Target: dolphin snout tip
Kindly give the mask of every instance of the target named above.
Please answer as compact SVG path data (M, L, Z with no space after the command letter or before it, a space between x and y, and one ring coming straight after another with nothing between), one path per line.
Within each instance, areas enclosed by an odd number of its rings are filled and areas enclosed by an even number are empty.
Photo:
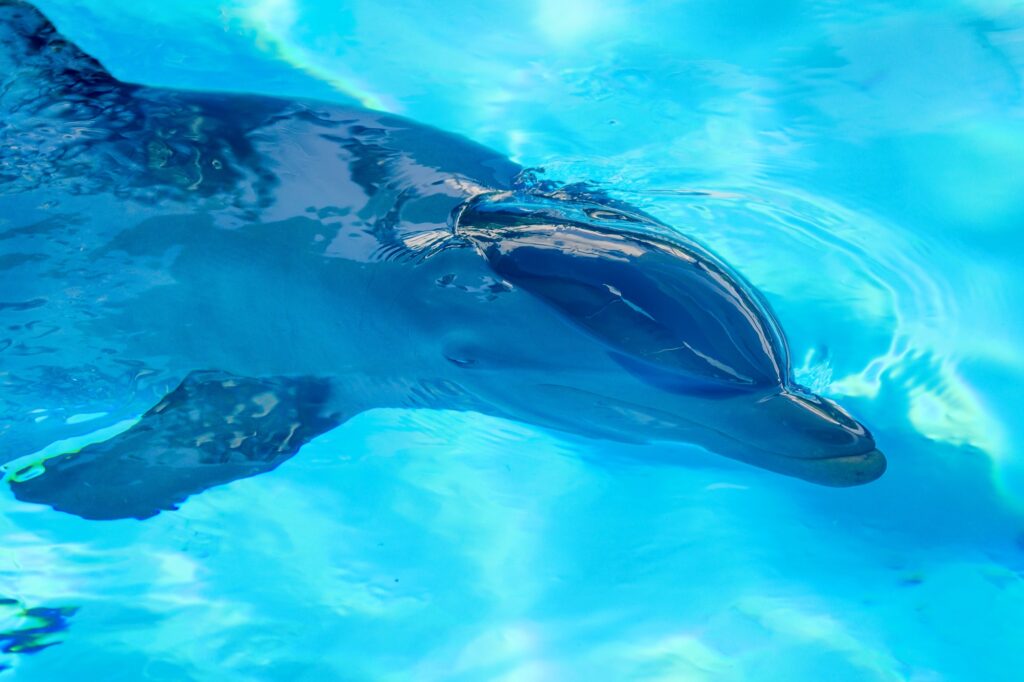
M818 460L814 460L815 465L813 475L805 477L813 482L834 487L849 487L866 484L878 479L884 474L887 468L887 461L885 455L876 448L860 454L841 456Z

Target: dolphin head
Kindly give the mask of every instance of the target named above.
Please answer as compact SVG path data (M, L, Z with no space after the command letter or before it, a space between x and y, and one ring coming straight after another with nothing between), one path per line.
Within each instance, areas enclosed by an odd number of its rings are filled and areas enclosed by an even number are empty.
M532 331L527 319L516 329L507 328L470 353L490 353L503 358L506 371L500 383L492 381L492 394L506 409L531 421L571 431L627 441L668 440L685 441L750 464L824 485L847 486L869 482L884 473L886 463L868 430L835 403L794 383L786 340L768 304L740 276L701 246L679 236L644 213L607 199L503 193L477 197L463 209L456 222L456 236L472 244L501 279L554 312L566 323L563 328ZM461 367L480 368L478 362L454 358Z

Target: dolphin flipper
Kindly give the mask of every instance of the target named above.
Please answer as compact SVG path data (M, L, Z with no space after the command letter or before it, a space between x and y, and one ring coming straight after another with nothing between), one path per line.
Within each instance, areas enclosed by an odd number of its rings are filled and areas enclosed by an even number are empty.
M128 430L104 442L89 445L78 452L45 460L45 472L27 480L11 480L12 491L19 500L43 504L88 519L103 520L152 517L163 510L174 510L183 500L208 488L270 471L295 454L306 442L344 422L344 417L330 411L331 387L327 380L305 377L244 378L217 371L194 372Z

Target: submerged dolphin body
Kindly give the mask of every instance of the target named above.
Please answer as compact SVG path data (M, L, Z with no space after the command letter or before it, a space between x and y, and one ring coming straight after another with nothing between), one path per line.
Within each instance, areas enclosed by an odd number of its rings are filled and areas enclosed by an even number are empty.
M316 436L375 406L471 410L579 434L628 442L680 440L771 470L830 486L865 484L882 474L886 462L866 429L831 402L793 383L786 342L767 304L735 272L701 247L627 205L585 191L523 183L519 166L463 139L386 114L315 102L167 90L121 83L59 35L36 10L16 0L0 0L0 436L5 459L36 453L8 464L8 479L17 497L91 519L147 518L209 487L274 469ZM110 436L75 453L59 446L60 440L109 426Z

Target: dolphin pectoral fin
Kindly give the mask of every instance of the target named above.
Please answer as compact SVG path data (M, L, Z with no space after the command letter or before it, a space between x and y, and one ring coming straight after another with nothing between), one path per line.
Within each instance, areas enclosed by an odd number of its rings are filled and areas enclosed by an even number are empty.
M307 377L244 378L217 371L193 372L128 430L104 442L92 444L75 453L63 454L43 461L44 473L26 480L11 479L12 490L19 500L38 503L87 519L104 520L151 517L164 510L174 510L183 500L208 488L271 471L295 454L306 442L342 423L347 416L331 413L331 386L327 380Z

